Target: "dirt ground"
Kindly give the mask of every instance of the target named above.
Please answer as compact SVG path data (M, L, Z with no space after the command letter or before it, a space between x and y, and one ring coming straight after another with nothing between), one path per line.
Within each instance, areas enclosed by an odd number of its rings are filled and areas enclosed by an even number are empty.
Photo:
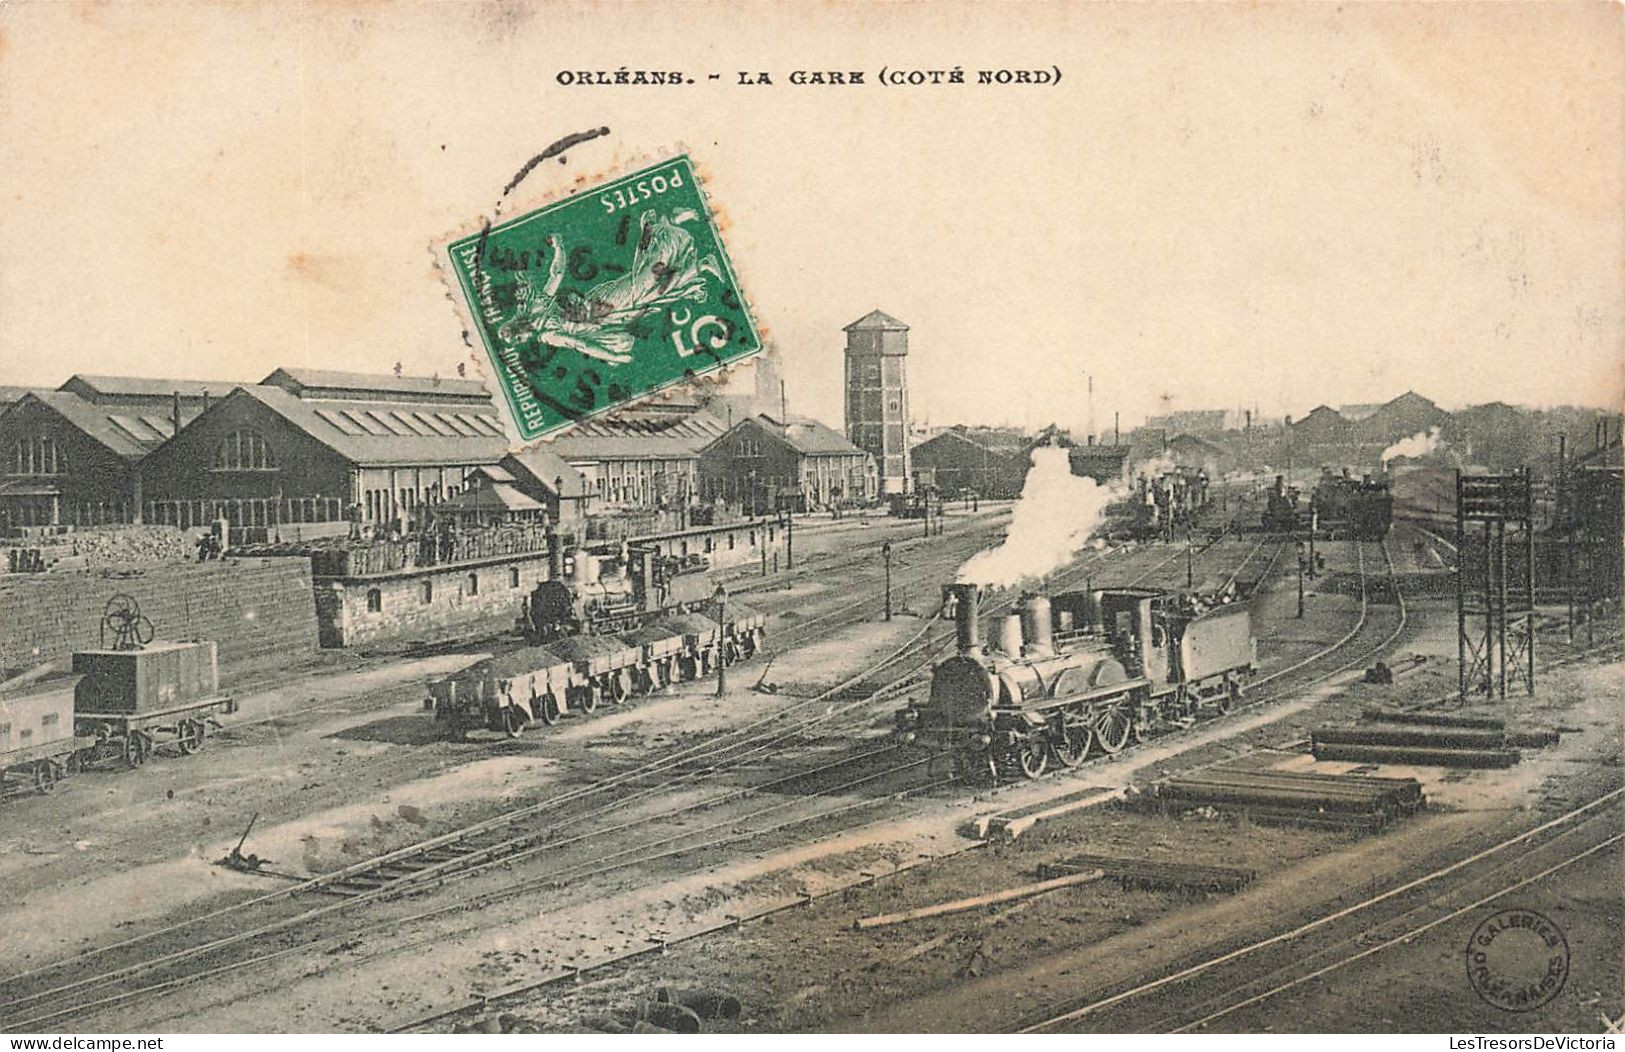
M1033 989L976 991L1077 954L1223 904L1094 884L981 913L855 935L852 918L1028 881L1037 865L1066 853L1136 843L1155 857L1205 858L1257 868L1262 889L1284 873L1322 872L1307 892L1283 878L1282 908L1310 909L1344 854L1394 844L1394 831L1364 842L1346 834L1249 827L1198 816L1180 821L1105 806L1043 823L1009 846L977 848L960 834L969 819L1065 796L1092 785L1118 793L1167 771L1254 754L1274 762L1303 763L1299 740L1317 720L1356 713L1364 704L1443 692L1452 619L1415 609L1397 646L1430 658L1381 696L1351 682L1359 668L1302 694L1185 731L1062 778L986 792L862 782L829 796L815 780L762 794L752 789L784 772L784 758L762 754L693 782L637 781L615 816L624 830L561 846L429 894L380 905L278 943L286 954L245 972L253 986L193 983L120 1018L162 1029L234 1031L383 1030L467 998L594 970L503 1004L550 1029L591 1029L604 1012L623 1012L659 984L726 987L747 1005L739 1030L1003 1029L1021 1025L1023 1012L979 1014L988 1004L1037 1005ZM0 874L22 891L0 922L30 934L18 960L23 967L260 894L277 883L213 867L255 810L264 812L248 845L294 876L324 872L515 807L546 802L644 759L805 710L805 697L864 667L919 629L922 620L903 612L889 624L872 618L730 671L726 698L700 683L509 741L482 734L463 744L438 741L421 707L424 680L479 657L475 653L380 661L252 693L233 727L199 757L86 776L54 798L20 800L0 844ZM1299 620L1292 578L1278 564L1276 586L1256 602L1264 671L1284 668L1346 633L1360 605L1345 589L1311 586ZM877 596L872 557L843 540L777 594L745 600L768 611L778 633L849 606L854 590ZM847 713L830 703L831 722L781 743L801 767L870 747L901 699ZM1182 551L1151 545L1092 554L1094 585L1135 581L1180 586L1186 573ZM1250 538L1228 538L1195 562L1197 575L1218 578L1269 550ZM1396 625L1395 610L1373 608L1366 632L1372 647ZM630 965L593 966L658 941L669 949ZM941 579L925 547L908 557L921 582ZM1542 693L1551 719L1579 720L1570 701ZM1125 967L1159 968L1158 946L1121 957ZM1327 551L1331 574L1352 571L1352 547ZM64 925L22 925L41 912L78 918ZM1161 948L1196 953L1201 941L1168 936ZM1474 789L1434 777L1441 800ZM845 522L829 524L829 536L872 536ZM72 909L88 895L115 908L97 913ZM1230 917L1238 933L1256 916ZM729 917L766 917L735 926Z
M551 1030L614 1025L659 987L722 989L744 1003L743 1019L716 1029L754 1031L994 1031L1016 1029L1075 999L1160 974L1222 946L1238 945L1451 860L1620 784L1620 667L1567 669L1550 675L1536 700L1515 702L1514 725L1567 728L1561 743L1504 772L1382 767L1378 774L1419 777L1430 799L1428 810L1376 836L1251 824L1199 813L1165 817L1107 805L1042 823L1013 843L972 850L680 947L577 985L561 986L510 1008ZM1557 1000L1537 1013L1513 1019L1480 1001L1455 965L1479 912L1329 977L1227 1017L1213 1028L1242 1031L1599 1030L1601 1011L1621 1012L1618 852L1596 857L1508 901L1543 911L1572 933L1573 979ZM851 929L855 919L964 897L1034 881L1038 865L1081 852L1212 863L1254 869L1259 879L1241 895L1208 897L1092 884L976 911L860 932ZM1440 695L1443 675L1430 670L1385 689L1346 684L1305 715L1304 725L1353 717L1366 705L1418 702ZM1144 766L1135 780L1236 756L1244 748L1283 742L1299 725L1289 721ZM1129 1015L1076 1024L1081 1029L1143 1029L1167 1019ZM1424 612L1416 649L1435 649L1447 619ZM1254 753L1264 763L1311 769L1313 760L1299 751Z

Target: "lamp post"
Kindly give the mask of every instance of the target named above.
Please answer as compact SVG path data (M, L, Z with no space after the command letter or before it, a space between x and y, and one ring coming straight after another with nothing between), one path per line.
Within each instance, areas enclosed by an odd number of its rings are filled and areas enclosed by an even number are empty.
M725 643L727 602L728 594L725 586L719 583L712 595L718 606L719 634L717 644L717 674L716 697L720 699L725 696L726 684L726 647Z
M1298 548L1298 554L1297 563L1298 567L1297 580L1297 618L1301 619L1304 615L1304 603L1305 593L1304 589L1305 555L1300 541Z
M891 566L892 547L889 541L883 543L881 551L883 558L885 570L885 601L884 618L888 623L892 618Z

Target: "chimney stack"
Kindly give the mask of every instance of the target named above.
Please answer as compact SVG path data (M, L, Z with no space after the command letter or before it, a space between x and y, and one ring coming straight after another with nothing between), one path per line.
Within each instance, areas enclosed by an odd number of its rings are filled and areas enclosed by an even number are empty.
M951 609L955 621L957 649L962 654L973 653L980 649L979 626L979 588L976 584L955 584L943 585L943 604Z

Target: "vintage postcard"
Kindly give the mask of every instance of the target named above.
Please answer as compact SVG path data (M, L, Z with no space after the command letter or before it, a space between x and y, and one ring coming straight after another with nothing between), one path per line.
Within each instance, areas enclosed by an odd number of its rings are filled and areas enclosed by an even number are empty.
M0 1027L14 1048L168 1050L286 1040L465 1042L472 1036L893 1034L1155 1036L1159 1044L1273 1034L1451 1049L1613 1049L1625 1017L1622 419L1625 397L1625 31L1617 3L1355 3L363 2L10 2L0 12L0 807Z

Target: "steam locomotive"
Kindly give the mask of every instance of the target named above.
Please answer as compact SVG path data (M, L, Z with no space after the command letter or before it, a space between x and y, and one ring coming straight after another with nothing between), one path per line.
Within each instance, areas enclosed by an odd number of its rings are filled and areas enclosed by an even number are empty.
M1111 539L1145 540L1159 537L1170 539L1174 526L1189 523L1207 503L1209 481L1206 472L1199 469L1177 467L1151 476L1142 474L1136 478L1132 494L1108 506L1105 533Z
M1265 508L1262 517L1262 526L1265 532L1276 533L1294 533L1299 527L1299 492L1296 487L1289 487L1284 484L1283 476L1277 475L1272 488L1266 499Z
M1383 477L1364 476L1360 479L1351 478L1347 468L1339 475L1326 468L1311 495L1311 504L1317 530L1330 537L1347 537L1359 540L1381 540L1391 528L1393 503L1389 481Z
M602 703L617 704L675 683L701 678L758 652L765 638L765 617L741 604L717 601L716 589L703 561L665 557L653 549L630 547L621 557L604 559L579 550L568 567L555 546L550 561L551 580L540 583L525 600L517 627L529 645L431 682L424 707L432 709L444 735L458 740L470 729L491 729L515 738L532 724L553 725L570 709L590 714Z
M897 713L897 732L904 744L919 744L951 754L962 778L996 781L1040 777L1053 761L1063 767L1074 767L1096 752L1114 754L1146 734L1191 724L1202 714L1229 712L1255 669L1257 652L1249 608L1240 602L1209 606L1203 600L1142 587L1023 596L1017 612L993 621L992 644L984 649L980 640L978 587L959 583L944 587L944 607L955 619L958 653L935 666L928 698Z

